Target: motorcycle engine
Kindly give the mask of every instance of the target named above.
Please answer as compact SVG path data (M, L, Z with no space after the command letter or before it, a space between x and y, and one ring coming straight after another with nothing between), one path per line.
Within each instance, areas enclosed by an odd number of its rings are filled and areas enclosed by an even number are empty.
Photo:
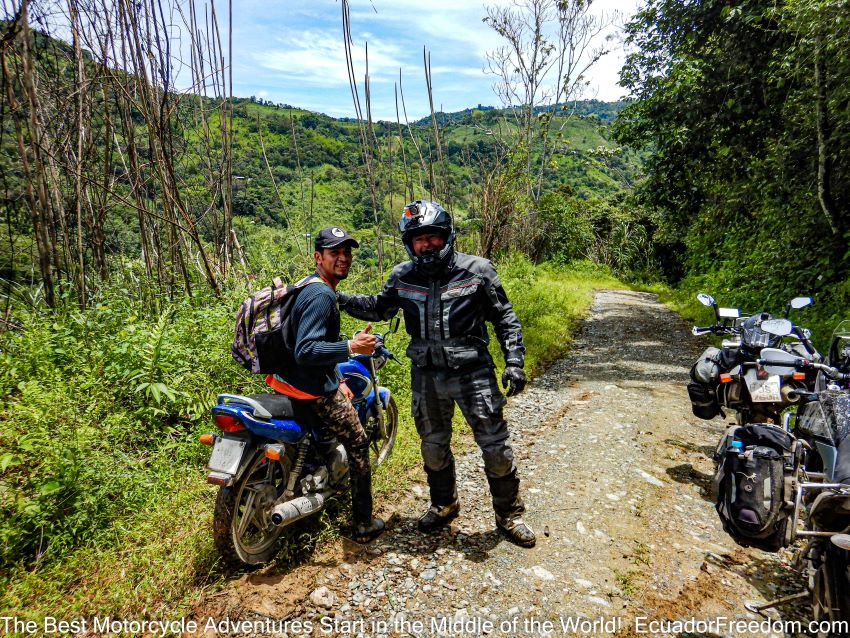
M333 485L343 478L348 471L348 463L347 454L342 444L338 444L335 448L332 449L328 455L327 462L327 466L330 476L330 481Z

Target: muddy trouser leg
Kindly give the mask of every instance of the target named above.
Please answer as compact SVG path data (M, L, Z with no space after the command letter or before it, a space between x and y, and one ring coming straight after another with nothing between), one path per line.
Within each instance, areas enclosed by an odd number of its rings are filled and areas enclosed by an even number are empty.
M320 397L310 407L318 418L319 422L316 427L322 430L322 434L331 434L344 446L348 457L352 495L352 514L355 524L372 522L373 501L371 491L371 470L369 460L369 445L368 438L353 406L339 390L333 394Z
M471 427L477 444L481 450L494 508L496 515L509 519L524 513L525 507L519 495L519 480L515 464L513 451L508 442L508 427L503 415L503 408L506 401L499 388L492 369L488 367L454 377L449 385L449 393L457 402L464 416Z
M428 481L432 505L440 507L452 504L457 501L456 480L454 458L450 446L452 431L452 418L454 411L454 403L445 390L445 380L433 374L413 366L411 370L412 414L421 443L421 452Z

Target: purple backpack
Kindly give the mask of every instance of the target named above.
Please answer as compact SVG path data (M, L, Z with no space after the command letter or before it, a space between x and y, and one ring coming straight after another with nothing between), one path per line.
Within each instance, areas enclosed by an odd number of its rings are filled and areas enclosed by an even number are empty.
M240 306L236 316L235 338L230 350L235 361L249 371L256 374L272 374L284 372L295 364L294 355L295 344L293 331L289 321L292 307L300 291L310 284L323 282L319 277L309 276L294 284L284 284L280 277L274 278L271 286L264 288L248 297Z

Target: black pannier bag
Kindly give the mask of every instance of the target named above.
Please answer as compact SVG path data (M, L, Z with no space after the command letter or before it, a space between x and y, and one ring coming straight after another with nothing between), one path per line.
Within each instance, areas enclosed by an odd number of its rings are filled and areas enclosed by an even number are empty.
M722 412L714 388L698 383L689 383L687 389L692 406L692 411L694 415L701 419L710 420Z
M708 347L700 356L692 367L690 373L692 381L687 387L688 393L691 401L693 414L699 418L709 420L722 413L716 394L716 387L719 380L721 351L714 347Z
M795 522L792 517L803 445L791 434L779 427L767 424L750 424L730 428L719 444L716 454L718 465L712 485L712 497L725 531L740 545L775 552L791 543Z

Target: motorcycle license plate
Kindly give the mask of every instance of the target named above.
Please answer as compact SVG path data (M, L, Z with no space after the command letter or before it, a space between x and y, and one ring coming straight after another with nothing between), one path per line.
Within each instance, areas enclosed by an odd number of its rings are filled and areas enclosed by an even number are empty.
M746 372L745 379L751 398L753 402L782 402L781 387L781 377L778 375L772 375L765 379L758 379L757 374L755 369L751 369Z
M207 465L207 468L213 471L234 474L237 472L246 444L244 440L233 439L218 437Z

